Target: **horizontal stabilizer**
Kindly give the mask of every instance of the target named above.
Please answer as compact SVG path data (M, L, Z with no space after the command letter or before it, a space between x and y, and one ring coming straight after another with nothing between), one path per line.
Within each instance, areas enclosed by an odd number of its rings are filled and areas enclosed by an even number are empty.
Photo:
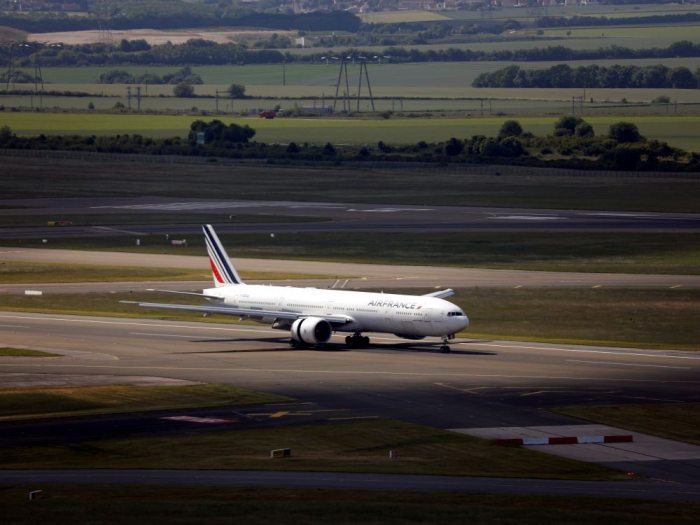
M454 295L455 293L453 289L446 289L423 295L426 297L443 298L445 298Z

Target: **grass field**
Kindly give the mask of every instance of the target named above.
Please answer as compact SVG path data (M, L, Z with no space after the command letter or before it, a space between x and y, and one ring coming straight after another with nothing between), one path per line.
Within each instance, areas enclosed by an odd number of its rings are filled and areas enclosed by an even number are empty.
M551 209L693 212L700 212L700 182L696 180L559 176L529 172L522 175L461 174L440 172L381 171L364 169L258 166L218 166L210 163L203 172L198 166L146 164L130 162L96 162L85 160L66 161L57 159L5 158L0 175L0 194L6 199L73 197L162 196L195 198L272 200L390 204L486 206ZM5 241L6 245L17 246L15 241ZM2 200L2 204L11 205L13 200Z
M34 227L47 226L48 222L59 220L56 216L69 219L73 226L143 225L168 225L206 223L253 224L323 222L328 219L319 217L272 215L267 214L235 215L224 213L159 212L131 210L128 213L102 213L76 214L65 211L61 214L43 215L3 215L0 228L19 227Z
M439 13L427 11L383 11L381 12L368 13L359 15L363 22L367 23L382 24L389 24L411 22L441 21L450 20L450 17Z
M140 225L185 224L232 223L236 224L243 223L286 223L321 222L325 219L317 217L270 215L231 215L223 213L203 213L142 212L132 210L128 213L110 213L76 214L65 212L61 214L46 215L42 214L30 215L1 215L0 236L2 235L2 228L29 227L35 227L46 226L49 221L64 220L70 220L73 226Z
M127 468L273 470L340 472L370 472L404 474L460 475L601 480L625 479L625 474L600 466L515 447L498 447L485 440L425 426L390 420L312 425L290 425L264 429L217 432L126 440L104 440L76 445L72 444L35 447L14 447L11 454L0 457L0 468ZM292 449L292 456L281 461L269 458L269 450L283 447ZM388 459L389 450L397 450L400 458Z
M697 322L700 312L700 291L677 289L569 289L565 288L547 289L529 288L507 289L474 288L458 290L450 300L464 309L471 321L470 329L461 335L468 337L543 341L561 343L685 350L700 351L700 327ZM167 312L142 308L118 301L158 301L179 304L202 304L197 298L162 296L154 293L106 294L56 294L40 297L30 297L19 295L0 295L0 310L83 315L96 315L209 322L235 322L230 316L210 316L205 319L199 314L191 312ZM416 295L434 291L417 289L391 290L386 289L382 291ZM288 334L279 331L279 344L286 347Z
M122 385L66 387L8 388L0 389L0 421L62 417L74 417L91 415L166 410L184 408L247 405L283 402L291 400L282 396L217 384L203 384L182 386L144 386Z
M22 41L26 40L28 33L24 31L17 29L5 26L0 26L0 41Z
M224 246L235 246L235 256L243 258L287 259L398 265L421 265L490 268L516 270L644 274L700 274L700 234L696 233L612 232L455 232L424 233L407 232L373 233L333 233L315 232L312 236L305 232L277 233L273 241L268 234L220 234ZM117 251L146 254L150 253L173 254L173 249L159 238L143 237L139 247L135 247L133 235L83 238L55 238L47 246L37 239L22 242L22 246L30 248L43 247L58 249ZM196 236L188 240L188 247L178 247L176 254L206 256L203 237ZM41 273L45 266L14 266L9 262L3 271L8 274ZM152 275L168 278L168 272L175 278L180 275L185 279L196 276L196 271L189 275L186 270L156 270L149 274L144 270L144 281ZM95 277L118 273L119 269L107 267L101 274L101 267L93 267ZM125 276L136 275L140 269L125 268ZM0 240L0 244L16 246L16 242Z
M59 265L47 263L24 263L2 262L0 266L0 285L5 284L101 282L119 282L182 281L207 280L211 279L211 272L186 269L84 265ZM307 275L284 273L254 272L241 272L242 278L248 280L270 280L283 279L314 278ZM324 278L327 276L314 276L318 278Z
M26 349L11 348L5 347L0 349L0 357L60 357L60 354Z
M627 405L563 407L555 410L556 412L595 422L670 439L700 445L700 403L696 402L683 403Z
M700 25L642 25L638 26L609 26L555 29L544 29L544 37L599 38L598 42L601 47L605 46L607 37L627 39L646 38L650 40L672 38L676 40L688 40L696 42L700 39ZM524 34L531 34L535 32L529 30ZM560 44L566 46L566 39Z
M43 485L43 500L27 502L27 492L35 489L35 485L17 485L0 489L0 513L11 523L18 525L93 523L99 515L100 522L111 525L132 524L136 515L142 522L178 525L205 523L215 525L234 522L241 525L280 524L299 525L353 525L360 523L371 525L404 525L409 523L554 525L563 521L570 525L587 525L593 522L599 525L689 525L697 522L699 506L691 503L597 498L497 494L491 495L450 492L417 491L244 487L181 487L73 485Z
M290 96L290 88L297 86L325 88L328 95L334 94L338 75L338 67L320 64L287 64L285 68L286 85L283 87L283 72L281 64L261 65L193 66L192 71L200 75L206 85L227 86L234 82L245 84L248 94L256 95L255 86L274 86L279 97ZM454 97L463 96L462 92L479 74L507 67L512 62L498 61L473 62L433 62L396 64L388 63L368 65L373 90L380 94L386 87L395 87L394 92L401 94L397 89L415 87L426 89L425 96L430 96L430 90L436 87L451 89ZM125 93L125 85L100 84L93 83L99 74L115 69L125 70L135 75L150 73L161 75L174 72L180 68L164 66L91 66L87 67L42 67L43 79L51 85L45 89L67 89L64 85L71 85L70 89L85 91L91 86L95 91L110 94L117 88L120 94ZM659 59L583 60L568 62L572 67L596 64L607 67L615 64L654 65L661 63L670 67L686 66L694 70L697 60L693 58ZM550 61L518 62L522 68L530 69L548 68L558 63ZM173 85L150 85L148 94L172 94ZM349 78L358 78L360 66L348 64ZM195 86L195 93L214 93L213 89L207 90L202 86ZM356 80L352 80L350 89L354 92L357 88ZM696 33L700 33L700 24L694 28ZM556 42L566 46L566 39Z
M349 119L273 119L219 117L226 123L246 124L256 129L256 141L276 143L303 142L322 144L330 141L335 144L373 144L381 140L393 144L417 143L422 140L433 141L445 141L452 137L466 138L478 134L495 136L507 117L496 117L369 120ZM0 126L8 124L15 133L28 135L51 134L109 135L138 133L150 137L186 136L191 123L201 116L44 113L24 113L0 112ZM648 138L667 141L672 145L693 150L698 150L697 134L700 123L700 116L626 116L625 120L637 124L642 134ZM550 134L557 116L545 117L519 117L523 129L538 135ZM606 133L610 125L620 121L620 117L587 117L597 134Z

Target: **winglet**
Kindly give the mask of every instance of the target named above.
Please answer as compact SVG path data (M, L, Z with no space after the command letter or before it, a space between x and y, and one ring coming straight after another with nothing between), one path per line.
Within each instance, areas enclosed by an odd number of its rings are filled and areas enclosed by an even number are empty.
M211 225L203 225L203 230L215 284L216 287L238 284L244 284L235 269L217 235Z
M423 295L426 297L443 298L448 297L454 295L455 292L451 289L444 289L446 290L441 290L427 294Z

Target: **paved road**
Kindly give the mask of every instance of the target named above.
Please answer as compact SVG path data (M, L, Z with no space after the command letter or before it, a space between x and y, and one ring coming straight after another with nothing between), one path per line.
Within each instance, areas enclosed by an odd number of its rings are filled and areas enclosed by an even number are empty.
M233 262L239 271L258 271L262 272L336 276L343 281L335 284L335 279L316 281L316 285L341 287L346 279L351 279L344 288L411 287L515 287L569 287L634 286L659 288L668 287L700 288L700 275L648 275L563 272L544 272L417 266L397 266L286 260L233 258ZM39 262L53 264L84 264L197 269L210 273L210 264L206 257L130 253L65 250L47 250L27 248L12 249L0 247L0 261L17 262ZM185 289L196 288L201 286L180 283ZM13 287L0 285L0 290L11 290ZM154 286L160 288L166 287L161 283ZM14 290L25 289L20 286Z
M158 197L92 199L68 198L12 200L13 209L0 209L0 219L37 214L57 220L71 220L72 215L124 213L146 216L157 211L182 214L207 212L222 215L216 230L222 233L299 231L320 232L359 231L590 231L700 231L700 214L680 213L598 211L414 205L383 205L316 202L186 199ZM140 225L120 226L117 219L110 227L77 225L69 227L3 228L0 237L8 239L33 237L76 236L97 236L135 234L173 234L192 235L201 233L200 224L180 225L149 225L149 219ZM229 215L291 216L318 217L320 222L260 224L229 224Z
M0 374L57 374L140 375L229 384L289 396L315 405L307 416L316 421L339 417L387 417L443 428L477 428L576 425L581 421L548 412L547 408L565 405L700 401L700 354L498 341L458 340L449 355L436 353L437 343L408 343L391 336L375 335L370 349L347 351L336 337L326 350L290 350L286 333L258 326L121 319L1 312L0 317L0 346L23 346L36 349L79 352L60 359L4 358L0 360ZM130 422L121 417L89 431L117 436L134 428L154 428L161 421L155 416ZM678 464L653 461L640 462L639 473L652 472L654 477L677 481ZM178 415L229 418L236 416L227 408L202 412L184 411ZM295 423L306 411L292 408L278 418L281 424ZM700 479L700 463L683 469L683 479ZM235 429L257 424L255 420L242 416ZM11 424L0 425L5 436L17 435ZM99 360L83 354L100 351ZM72 436L79 440L85 437L75 429ZM198 427L178 422L194 432ZM263 421L270 416L256 415Z
M96 470L0 470L0 484L27 484L35 486L42 484L76 484L81 485L102 484L151 485L305 487L358 489L409 490L488 493L493 494L530 494L570 496L606 497L700 502L700 486L687 484L671 484L655 481L632 480L623 482L596 482L528 479L376 474L254 471L168 470Z

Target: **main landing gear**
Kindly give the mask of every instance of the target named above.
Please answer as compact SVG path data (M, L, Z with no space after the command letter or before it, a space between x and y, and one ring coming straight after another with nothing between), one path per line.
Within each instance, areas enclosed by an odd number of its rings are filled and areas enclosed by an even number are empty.
M370 342L369 337L363 336L359 333L356 333L352 336L347 336L345 339L346 344L351 348L365 348L369 346Z
M297 339L292 338L291 340L290 338L290 347L293 349L303 349L308 348L309 345L301 341L295 340Z
M443 345L440 348L441 353L450 353L450 348L448 345L449 336L442 336Z

